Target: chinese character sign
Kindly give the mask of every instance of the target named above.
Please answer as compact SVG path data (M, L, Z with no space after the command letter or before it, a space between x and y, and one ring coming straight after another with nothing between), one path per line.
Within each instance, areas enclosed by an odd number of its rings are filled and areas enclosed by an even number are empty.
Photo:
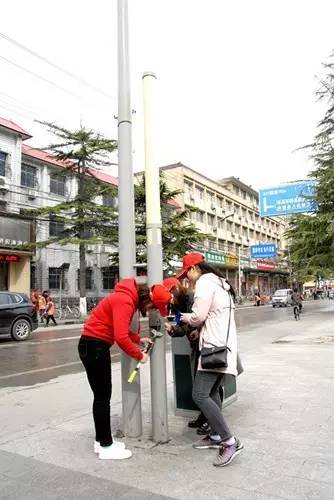
M269 244L264 244L254 245L250 247L251 253L251 258L259 259L276 257L277 255L277 248L276 244L272 243L267 243Z
M293 214L297 213L312 212L316 211L317 207L314 200L315 184L313 181L304 181L302 182L294 183L278 186L275 188L262 189L259 191L260 205L260 216L280 216Z

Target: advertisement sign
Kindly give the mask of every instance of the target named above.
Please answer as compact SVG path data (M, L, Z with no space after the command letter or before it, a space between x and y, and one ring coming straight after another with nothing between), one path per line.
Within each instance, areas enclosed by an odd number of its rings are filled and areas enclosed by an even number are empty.
M315 202L312 198L315 191L315 183L312 181L303 181L284 185L280 185L272 188L262 189L259 192L259 205L260 215L264 217L289 215L298 213L313 212L317 209Z
M250 247L251 254L251 258L272 258L277 256L277 248L276 244L272 243L268 243L266 244L262 244L254 245Z
M258 260L257 263L257 269L259 270L268 271L273 270L277 268L277 264L274 262Z
M2 254L0 254L0 263L3 262L8 262L6 263L14 262L18 262L20 261L20 257L16 255Z
M220 265L224 265L225 263L225 256L223 253L215 252L217 251L213 251L209 250L211 251L205 251L205 260L209 263Z

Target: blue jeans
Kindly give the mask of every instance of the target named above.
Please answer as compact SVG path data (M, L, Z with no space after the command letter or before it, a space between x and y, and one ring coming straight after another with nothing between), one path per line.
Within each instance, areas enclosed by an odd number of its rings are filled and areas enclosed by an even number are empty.
M192 396L195 403L200 409L205 416L212 430L212 434L220 435L223 441L226 441L232 437L232 435L222 414L222 403L219 391L223 376L222 374L198 370L195 377Z

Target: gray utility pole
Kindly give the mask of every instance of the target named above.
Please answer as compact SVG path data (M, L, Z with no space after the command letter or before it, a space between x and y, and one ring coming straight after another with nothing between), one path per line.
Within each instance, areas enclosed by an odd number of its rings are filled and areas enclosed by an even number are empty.
M155 143L153 135L156 129L154 121L154 114L156 110L154 104L154 94L156 79L155 73L143 73L144 104L144 126L145 162L146 209L147 245L148 282L150 286L162 281L163 277L162 256L162 236L161 232L162 226L161 215L159 170L155 162L154 147ZM156 340L151 356L151 394L152 416L152 435L154 443L166 443L168 439L168 415L167 392L166 361L166 337L162 336ZM158 314L152 311L149 318L150 328L163 329L161 320Z
M121 278L135 276L136 252L135 227L134 204L134 185L132 159L132 116L130 98L130 82L128 28L128 0L118 0L118 154L119 158L118 167L119 185L118 189L119 205L119 270ZM132 385L127 382L128 376L133 367L131 359L123 353L121 358L122 390L123 432L130 437L139 437L142 433L142 426L140 384L140 377L138 376Z

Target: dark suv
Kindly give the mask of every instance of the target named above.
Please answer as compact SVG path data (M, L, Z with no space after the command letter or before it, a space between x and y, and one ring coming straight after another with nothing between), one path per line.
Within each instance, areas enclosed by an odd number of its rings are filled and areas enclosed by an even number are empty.
M14 340L21 341L28 339L30 336L32 331L36 329L38 326L37 314L30 300L27 295L20 293L14 292L0 291L0 335L11 335Z

